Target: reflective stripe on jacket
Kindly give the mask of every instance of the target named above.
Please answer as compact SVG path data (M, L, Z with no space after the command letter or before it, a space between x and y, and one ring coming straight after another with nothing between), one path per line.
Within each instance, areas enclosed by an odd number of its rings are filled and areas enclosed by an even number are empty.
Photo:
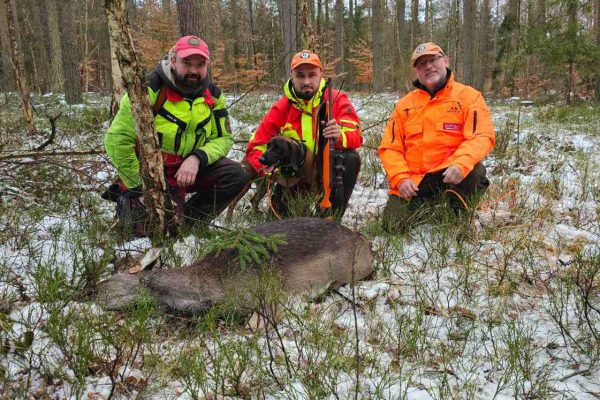
M291 79L284 85L284 96L274 103L261 122L251 139L246 150L246 158L256 171L260 173L264 166L258 160L266 150L267 144L271 138L280 135L290 137L303 142L306 146L307 150L315 154L319 153L317 131L315 123L319 116L319 112L328 98L328 93L323 94L325 87L325 80L321 80L319 89L313 98L307 101L298 98L293 94ZM344 92L333 90L333 113L342 133L341 140L336 143L336 149L358 149L362 144L362 138L360 128L360 121L350 101Z
M408 178L418 185L426 174L444 169L453 164L460 168L462 174L465 178L476 164L488 155L495 143L494 129L490 112L480 92L471 87L456 82L451 74L446 85L432 97L426 90L416 89L399 100L391 117L387 124L378 152L389 181L390 193L399 195L398 186L403 180Z
M185 158L193 153L201 160L201 166L207 166L227 155L233 143L227 119L228 115L224 96L218 88L211 83L205 95L192 100L184 99L181 94L167 86L167 99L154 118L154 124L163 153L177 155ZM105 147L110 160L117 170L119 176L128 188L140 187L139 164L135 150L137 137L129 98L126 93L121 100L119 110L105 136ZM160 87L148 87L152 105L156 101Z

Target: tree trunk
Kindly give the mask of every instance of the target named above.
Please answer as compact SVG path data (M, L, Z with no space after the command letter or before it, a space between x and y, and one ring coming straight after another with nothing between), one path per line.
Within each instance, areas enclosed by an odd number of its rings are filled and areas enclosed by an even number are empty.
M25 78L25 74L22 51L18 43L19 27L16 23L15 15L16 7L13 0L5 0L8 29L8 34L11 44L11 49L14 73L16 81L16 85L20 94L22 102L22 112L26 123L27 129L30 134L34 134L36 131L33 121L33 114L29 102L30 95L27 83Z
M6 5L4 1L0 1L0 84L4 91L13 91L15 87L14 83L15 81L13 68L11 64L11 60L12 46L8 34L6 15Z
M290 76L290 65L291 59L297 48L297 38L296 36L297 32L296 21L297 23L296 14L296 0L282 0L278 3L280 8L280 14L283 43L284 67L286 76Z
M514 96L515 79L514 75L516 71L516 66L510 66L515 64L514 59L516 57L519 23L519 17L520 5L519 0L509 0L505 16L499 28L497 43L498 41L495 67L493 72L494 84L494 89L498 90L503 87L510 88L510 96Z
M395 62L394 69L396 80L396 85L399 90L404 83L404 72L406 67L405 60L406 44L407 42L405 14L406 6L405 0L396 0L396 17L397 27L396 31Z
M88 30L89 26L89 12L88 1L84 1L84 15L83 19L84 25L82 34L83 38L83 52L81 69L82 77L82 92L89 92L90 70L89 62L90 63Z
M433 21L432 14L433 14L431 9L432 5L431 6L432 1L430 0L426 0L425 3L425 17L424 21L425 41L432 41L433 39Z
M463 83L472 86L474 82L475 47L476 33L476 0L463 0L463 75L462 77Z
M600 0L595 0L594 5L594 17L595 39L597 48L600 48ZM600 103L600 69L597 69L596 73L596 77L595 96L596 102Z
M125 0L105 0L105 7L107 8L110 34L115 45L115 51L123 76L123 81L129 95L132 107L132 114L135 121L137 138L139 146L140 175L142 179L144 191L144 202L146 206L148 215L148 234L154 246L160 246L167 231L168 222L166 218L172 218L172 205L168 196L166 179L164 174L162 156L158 139L155 133L151 105L146 87L144 74L133 48L133 41L127 25L125 14Z
M336 70L336 74L341 74L345 70L344 65L344 24L343 15L344 7L343 0L336 0L335 9L335 57L337 61Z
M490 0L482 0L482 5L480 17L480 27L478 37L479 39L477 57L477 66L475 76L475 87L480 91L484 92L486 74L487 58L488 45L490 4Z
M42 8L41 14L44 27L43 28L46 33L46 40L44 40L49 57L48 59L52 61L47 64L49 69L49 82L51 90L56 93L64 91L64 81L62 61L62 55L57 7L56 0L48 0L38 3Z
M310 11L308 3L308 0L297 0L298 14L297 28L298 46L299 49L309 49L313 52L315 49L315 39L311 21L310 16Z
M415 50L414 49L420 41L419 38L419 23L418 19L419 13L419 0L412 0L411 13L411 50Z
M38 1L32 0L19 0L20 8L22 35L28 38L23 49L24 54L30 53L29 59L25 61L26 69L28 73L27 81L31 83L30 89L38 93L45 93L49 90L51 69L46 68L46 60L50 60L47 45L47 33L45 30L46 24L42 22L42 18L40 10L44 5Z
M110 47L111 70L112 86L112 92L110 109L111 111L111 116L115 116L119 108L119 104L122 97L125 93L125 89L123 85L123 79L116 53L116 45L114 42L113 35L109 35Z
M59 0L59 10L61 45L65 92L65 101L69 104L79 104L83 102L80 82L80 73L79 69L80 57L80 53L77 41L76 22L77 9L76 6L77 0Z
M577 50L574 45L567 49L567 65L568 71L566 79L566 88L565 99L568 105L572 102L575 91L575 54ZM566 0L568 21L567 32L567 38L573 44L577 42L577 33L578 29L577 22L577 16L578 0Z
M172 11L172 4L171 0L162 0L161 3L162 8L164 15L169 16L171 15Z
M253 0L247 0L248 11L249 19L249 23L251 38L250 36L251 46L251 57L253 61L253 69L257 71L259 67L258 64L256 42L255 24L253 6ZM259 79L257 75L256 80L258 84Z
M349 9L348 16L350 21L353 21L354 17L354 6L355 0L349 0Z
M317 37L315 45L317 46L315 50L316 51L320 52L323 46L323 33L322 35L323 27L322 29L323 24L322 9L323 7L322 0L317 0L316 19L316 35Z
M204 23L200 24L198 28L199 30L198 34L200 38L204 39L209 46L209 48L213 48L216 44L212 41L215 35L213 35L213 26L216 22L216 17L212 10L212 4L213 4L211 0L196 0L196 4L198 7L198 17L199 21L212 21L211 24Z
M539 26L546 23L546 0L537 0L536 15L537 22L536 25Z
M385 13L386 1L384 0L372 0L372 31L373 41L372 45L373 57L373 91L379 91L383 90L385 85L384 68L385 64L384 55L385 38L384 33Z
M180 36L186 36L190 35L197 36L199 35L199 14L197 5L196 0L176 0L178 16Z

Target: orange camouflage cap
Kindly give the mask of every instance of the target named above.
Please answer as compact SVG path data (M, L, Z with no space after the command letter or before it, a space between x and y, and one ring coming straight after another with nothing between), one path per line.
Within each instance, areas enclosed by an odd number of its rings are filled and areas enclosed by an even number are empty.
M291 69L294 69L300 65L307 64L315 66L323 69L319 56L312 52L308 50L302 50L294 55L291 62Z
M440 54L445 56L445 54L439 46L432 42L423 43L418 45L415 49L412 54L411 63L414 68L416 62L421 56L428 55L435 55Z

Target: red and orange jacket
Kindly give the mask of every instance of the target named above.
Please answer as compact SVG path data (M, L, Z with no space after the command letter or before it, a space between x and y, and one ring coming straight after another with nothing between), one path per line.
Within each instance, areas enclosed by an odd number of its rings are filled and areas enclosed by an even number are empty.
M495 137L491 114L480 92L471 87L455 82L451 71L445 86L432 96L422 86L399 100L385 130L378 152L389 181L390 194L399 195L398 186L403 180L408 178L418 185L426 174L444 169L453 164L460 168L462 174L465 178L476 164L485 158L494 147Z
M246 158L255 170L262 175L265 166L259 162L259 158L265 152L270 139L279 135L290 137L300 141L306 145L306 149L314 154L319 154L319 145L317 123L321 106L325 105L329 95L325 90L325 80L321 80L320 86L312 100L303 100L296 97L292 89L292 82L288 80L284 87L284 96L274 103L261 122L251 139L246 150ZM362 138L360 128L360 122L355 110L347 96L344 92L333 90L333 114L342 132L341 140L336 143L336 148L340 150L345 149L358 149L362 144Z

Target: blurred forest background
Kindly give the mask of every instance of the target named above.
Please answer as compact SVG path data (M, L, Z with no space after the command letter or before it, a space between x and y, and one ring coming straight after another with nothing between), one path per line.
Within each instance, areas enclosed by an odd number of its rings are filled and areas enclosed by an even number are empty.
M326 66L326 73L347 90L405 92L410 89L413 75L410 65L410 52L419 43L432 40L442 46L450 56L451 66L460 81L477 87L489 97L516 96L566 102L593 100L600 101L600 0L281 0L128 0L128 15L136 49L149 72L180 35L195 34L206 39L211 49L212 73L217 84L231 94L254 90L279 89L286 78L290 56L300 49L309 48L319 53ZM16 91L18 86L32 93L64 93L69 104L81 102L81 92L110 92L114 90L109 36L104 0L0 0L0 92ZM22 79L15 75L16 67L22 71Z

